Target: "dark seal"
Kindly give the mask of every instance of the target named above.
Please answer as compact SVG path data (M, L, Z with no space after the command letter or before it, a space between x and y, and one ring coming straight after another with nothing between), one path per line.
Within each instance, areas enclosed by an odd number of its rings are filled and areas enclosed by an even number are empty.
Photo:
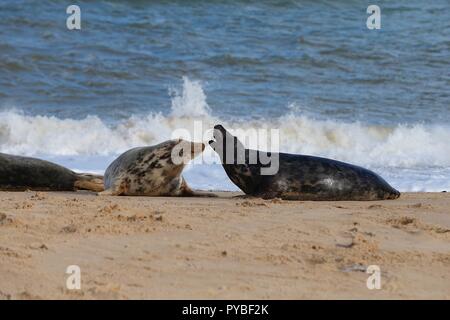
M277 198L289 200L376 200L395 199L399 197L400 193L389 185L384 179L370 170L354 165L330 159L306 155L299 155L283 153L274 153L245 149L241 142L221 125L216 125L214 129L214 138L209 143L219 156L226 173L233 183L239 187L245 194L266 199ZM273 166L275 161L277 169L271 174L262 174L263 169L270 173L269 167Z
M61 166L50 162L34 158L11 155L0 153L0 190L5 191L22 191L26 190L41 191L64 191L87 190L98 192L103 190L103 177L89 174L79 174Z
M203 152L206 146L202 143L195 143L180 139L176 140L169 140L154 146L139 147L126 151L110 164L105 173L104 186L106 190L98 195L117 195L134 196L209 196L213 197L216 195L209 193L205 193L191 190L184 179L181 174L186 164L192 159Z

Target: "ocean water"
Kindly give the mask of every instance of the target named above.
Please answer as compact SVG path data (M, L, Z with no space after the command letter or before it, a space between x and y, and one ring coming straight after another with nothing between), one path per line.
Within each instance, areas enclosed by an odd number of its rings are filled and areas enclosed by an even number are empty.
M156 144L172 137L176 129L185 128L193 133L194 123L201 123L205 132L219 122L230 128L279 128L281 151L322 156L349 162L372 169L401 191L450 191L450 15L448 0L376 1L381 9L381 30L368 30L366 25L368 1L210 1L76 1L81 9L81 30L67 30L66 25L66 1L0 1L0 152L41 157L80 171L101 173L115 157L131 147ZM219 190L236 190L219 165L194 163L184 171L188 183L195 188ZM213 158L214 154L207 148L205 158ZM201 134L193 140L206 140L207 136Z

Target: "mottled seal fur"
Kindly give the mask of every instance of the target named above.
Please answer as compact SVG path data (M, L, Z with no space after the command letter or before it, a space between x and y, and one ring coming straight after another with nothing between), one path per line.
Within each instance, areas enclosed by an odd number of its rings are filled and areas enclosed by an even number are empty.
M203 152L205 145L202 143L194 143L180 139L163 142L154 146L139 147L126 151L110 164L105 173L104 186L106 190L98 195L152 196L216 196L209 193L195 192L189 188L181 173L187 162ZM184 158L185 161L180 163L174 161L174 155L179 159Z
M99 192L103 190L103 176L76 173L59 165L46 161L34 158L11 155L0 153L0 190L5 191L22 191L26 190L43 191L73 191L81 189Z
M385 180L373 172L364 168L350 164L330 159L306 155L299 155L283 153L270 153L254 150L245 149L241 142L227 131L223 126L218 125L214 127L214 139L209 142L211 146L218 154L222 160L222 164L229 178L236 185L246 194L267 199L278 198L289 200L374 200L397 199L401 194L389 185ZM261 175L261 169L268 166L267 161L262 164L259 160L263 154L275 160L278 155L279 169L274 175ZM227 163L226 150L234 150L231 163ZM256 151L258 161L250 163L248 155ZM237 150L244 150L243 158L238 162Z

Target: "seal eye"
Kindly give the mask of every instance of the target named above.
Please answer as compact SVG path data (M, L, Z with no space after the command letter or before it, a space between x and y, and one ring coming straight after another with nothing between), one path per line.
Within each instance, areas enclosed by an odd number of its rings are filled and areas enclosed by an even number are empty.
M179 157L183 157L184 151L183 153L183 149L182 148L179 152Z

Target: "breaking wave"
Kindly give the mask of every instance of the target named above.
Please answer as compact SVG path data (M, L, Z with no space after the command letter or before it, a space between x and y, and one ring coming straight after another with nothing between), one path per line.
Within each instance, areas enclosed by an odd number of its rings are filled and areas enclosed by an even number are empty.
M31 116L17 110L0 111L0 152L34 156L60 157L75 156L84 157L113 156L135 146L154 144L172 138L174 131L184 128L194 135L194 122L201 122L203 132L192 140L205 140L203 133L219 122L230 129L249 128L279 129L280 143L280 150L284 152L309 154L333 158L372 168L377 168L389 176L400 171L420 173L428 179L433 179L433 173L441 181L449 181L446 168L450 167L450 144L448 140L450 133L450 126L442 125L408 124L399 124L393 127L373 126L358 122L350 123L316 119L295 110L279 118L268 120L255 120L245 121L221 119L213 115L207 103L205 94L199 82L184 78L182 89L172 91L171 112L166 115L159 113L150 113L146 115L132 115L126 120L113 125L105 122L97 116L91 115L81 120L65 119L43 115ZM410 182L403 189L416 190L417 178L411 177ZM435 186L427 189L443 189L449 186L449 182L444 185Z

